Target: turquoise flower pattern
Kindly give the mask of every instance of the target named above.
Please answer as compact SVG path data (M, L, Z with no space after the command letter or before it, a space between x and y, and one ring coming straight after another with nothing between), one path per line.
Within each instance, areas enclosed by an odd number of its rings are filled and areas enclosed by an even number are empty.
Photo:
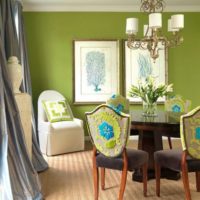
M117 106L112 105L108 105L113 109L118 113L119 113L119 114L123 111L124 107L122 104L118 104Z
M122 104L118 104L117 108L116 106L116 111L119 112L121 112L123 110L124 106Z
M100 135L107 140L108 140L114 137L114 134L113 127L106 122L105 121L101 123L98 128L99 128Z
M197 127L196 130L196 139L200 140L200 127Z
M176 113L181 112L181 109L179 105L174 105L172 108L173 113L174 112L178 112Z

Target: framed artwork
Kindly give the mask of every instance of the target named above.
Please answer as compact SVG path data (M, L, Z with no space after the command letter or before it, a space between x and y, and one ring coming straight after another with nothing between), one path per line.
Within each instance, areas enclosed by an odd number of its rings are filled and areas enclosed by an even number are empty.
M127 41L124 41L125 67L125 89L126 97L129 99L130 103L140 103L142 102L140 98L135 98L128 96L128 93L131 87L131 85L135 85L137 86L139 81L144 82L147 77L151 76L155 78L156 84L167 84L168 80L168 73L167 68L168 70L167 54L167 50L160 40L158 47L160 48L159 53L159 57L155 60L152 59L148 50L138 49L131 49L127 47ZM158 99L158 103L162 103L165 101L165 97Z
M104 102L113 94L119 93L119 41L117 40L74 40L74 100L74 104L99 104Z

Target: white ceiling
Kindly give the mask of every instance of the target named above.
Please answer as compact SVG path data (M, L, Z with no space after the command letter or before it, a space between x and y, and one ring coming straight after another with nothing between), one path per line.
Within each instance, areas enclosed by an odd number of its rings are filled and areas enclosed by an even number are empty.
M22 0L24 9L24 11L122 11L130 11L130 12L134 11L139 12L140 4L141 4L141 0ZM177 11L188 12L199 12L200 10L200 0L165 0L166 4L165 12L166 11L174 11L179 12Z

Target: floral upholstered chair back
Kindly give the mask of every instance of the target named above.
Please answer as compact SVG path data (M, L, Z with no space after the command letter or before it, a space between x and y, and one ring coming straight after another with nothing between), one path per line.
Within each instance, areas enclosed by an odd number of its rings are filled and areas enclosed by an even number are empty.
M97 150L106 156L111 157L115 157L121 154L123 150L126 145L129 135L130 127L130 116L126 114L117 112L112 108L107 105L103 104L103 105L98 106L94 111L86 113L86 119L89 132L91 139Z
M114 109L118 112L129 113L129 100L124 97L123 96L118 94L116 94L112 95L107 101L106 104L113 108Z
M181 138L182 142L183 150L187 150L190 156L194 157L192 158L200 159L200 106L199 106L187 114L182 116L181 117Z
M182 112L186 113L189 112L191 105L191 101L189 100L183 100L180 96L176 96L172 98L165 101L165 109L166 111L177 112Z

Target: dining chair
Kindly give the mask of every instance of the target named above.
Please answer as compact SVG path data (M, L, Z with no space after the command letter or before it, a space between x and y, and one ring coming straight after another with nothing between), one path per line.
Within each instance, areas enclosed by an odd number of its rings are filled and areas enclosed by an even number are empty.
M107 98L106 104L114 109L118 112L122 112L128 114L130 113L130 106L129 106L130 104L129 99L128 99L125 97L119 94L113 94L108 100ZM133 135L137 137L138 137L139 133L135 130L131 130L131 135Z
M119 195L118 199L122 200L126 184L127 174L127 170L132 171L136 169L142 169L143 175L143 190L144 196L147 196L147 173L148 153L141 150L127 149L126 146L129 137L130 127L130 115L118 112L108 105L104 104L97 107L91 112L86 112L86 120L89 133L91 140L93 144L93 170L94 188L95 200L99 199L98 198L99 192L99 167L101 170L101 187L103 191L105 188L105 169L111 169L118 170L122 171L121 181Z
M191 196L189 187L188 172L196 172L196 188L199 193L200 191L200 105L187 114L181 116L181 126L180 124L181 132L182 150L177 150L173 149L158 151L154 153L155 168L156 176L156 192L157 196L160 196L160 175L161 167L166 168L177 171L182 171L182 178L185 192L185 196L187 200L191 200Z
M129 99L128 99L123 96L119 94L113 94L108 100L107 98L106 104L114 109L118 112L129 113Z
M165 103L165 111L167 111L177 113L181 112L184 113L188 113L191 107L191 101L189 100L184 100L181 96L177 95L172 98L166 100ZM170 149L172 149L172 144L171 137L169 136L167 136Z

